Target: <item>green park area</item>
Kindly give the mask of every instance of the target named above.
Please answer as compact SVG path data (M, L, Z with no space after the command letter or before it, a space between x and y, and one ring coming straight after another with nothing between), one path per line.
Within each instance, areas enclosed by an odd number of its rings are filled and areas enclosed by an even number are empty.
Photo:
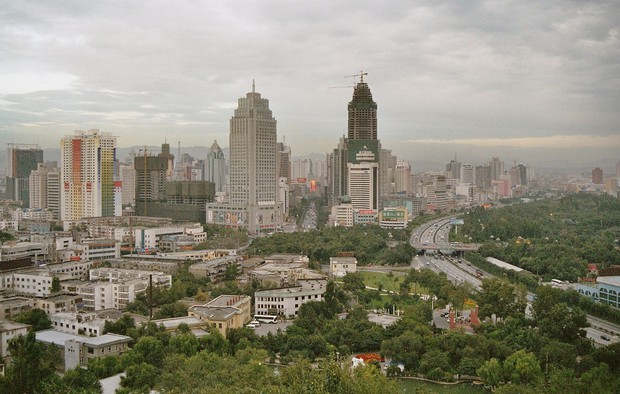
M479 394L489 392L483 386L470 384L439 384L411 379L399 379L399 385L404 393L425 393L432 394L436 393L459 394Z

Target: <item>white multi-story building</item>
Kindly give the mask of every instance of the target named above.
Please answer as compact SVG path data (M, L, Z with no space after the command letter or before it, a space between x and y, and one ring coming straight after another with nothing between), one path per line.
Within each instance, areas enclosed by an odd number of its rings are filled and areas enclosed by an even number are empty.
M377 212L379 203L379 163L375 161L375 156L373 152L364 147L356 155L356 159L359 163L347 163L348 173L348 178L347 193L353 205L356 210L373 210Z
M17 220L0 220L0 231L4 231L9 230L18 231L18 227L19 223Z
M474 184L475 179L474 178L474 167L470 164L462 164L460 171L460 183L463 184Z
M29 208L23 209L19 208L12 212L12 219L16 221L29 220L35 220L50 221L54 219L54 213L47 209L35 208Z
M255 294L255 312L259 315L280 315L289 318L293 318L297 316L299 308L305 303L313 301L322 301L326 289L327 281L323 280L299 280L298 286L286 288L273 289L257 291Z
M5 358L10 355L8 347L11 340L19 336L26 336L30 328L30 326L26 324L12 322L10 321L0 321L0 361L4 361Z
M71 279L81 279L86 280L89 276L89 271L93 265L93 261L83 260L85 261L77 260L69 261L51 264L50 263L47 267L50 273L54 274L58 274L67 275Z
M114 164L117 138L108 133L102 133L94 129L87 131L76 131L73 136L66 136L61 141L61 159L60 170L61 192L61 220L77 220L87 217L110 216L120 216L122 207L116 205L114 175Z
M159 244L162 238L167 236L182 235L188 235L192 236L195 243L203 242L206 238L206 234L203 227L198 222L186 225L171 227L143 228L134 229L134 243L136 249L144 249L155 250L159 248Z
M346 202L342 201L339 205L335 206L334 208L336 212L335 219L335 225L345 227L353 227L354 223L354 206L351 204L350 199L346 198ZM342 198L345 199L345 197Z
M410 195L412 191L411 182L411 167L408 162L403 161L399 161L396 165L394 177L394 181L395 185L394 190L397 193L403 193L407 195Z
M49 315L50 320L52 324L52 328L58 331L74 334L93 336L99 336L103 334L105 324L105 320L97 317L96 313L57 312Z
M51 293L53 277L56 276L61 280L70 279L68 275L50 273L47 268L38 268L20 272L15 272L4 275L4 284L5 288L9 289L22 294L28 294L39 297L49 296Z
M131 205L135 204L136 196L136 172L133 164L124 164L119 166L119 178L122 184L121 201L122 205Z

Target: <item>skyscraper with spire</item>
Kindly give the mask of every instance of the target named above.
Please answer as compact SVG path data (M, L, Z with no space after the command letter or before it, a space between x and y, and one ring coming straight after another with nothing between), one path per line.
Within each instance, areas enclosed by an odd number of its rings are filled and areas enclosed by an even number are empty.
M219 193L223 192L225 183L225 158L222 150L215 140L210 149L204 164L205 165L204 172L205 180L214 183L215 187L215 192Z
M364 81L364 77L368 73L361 72L355 76L360 76L360 81L355 85L352 99L348 104L347 138L343 137L337 147L327 158L329 171L328 178L328 197L330 205L336 205L345 194L349 196L354 206L364 205L366 210L378 211L380 207L380 198L383 193L383 186L381 182L381 144L377 137L377 105L373 98L368 84ZM351 180L351 174L355 174L355 185ZM364 182L358 182L362 173ZM358 205L356 200L361 199Z
M226 225L232 227L245 227L251 233L268 232L276 230L282 223L282 207L278 197L278 184L276 162L276 121L269 107L269 101L256 92L254 80L251 91L238 100L238 105L230 122L229 147L230 151L229 170L230 181L229 200L227 204L207 204L207 222Z

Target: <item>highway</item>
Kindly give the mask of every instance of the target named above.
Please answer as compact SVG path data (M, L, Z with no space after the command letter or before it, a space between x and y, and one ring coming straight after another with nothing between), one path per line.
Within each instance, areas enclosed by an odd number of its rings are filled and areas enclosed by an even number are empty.
M454 283L469 283L478 292L481 288L482 279L478 278L476 274L477 268L463 258L444 256L435 251L442 249L456 249L449 243L449 233L450 229L449 218L442 218L418 227L412 234L410 243L418 250L426 250L425 255L415 256L410 264L413 269L429 269L438 273L442 272L446 274L447 278ZM606 345L620 341L620 326L587 314L588 322L591 326L586 328L586 337L592 340L596 346ZM536 296L528 291L528 310L531 310L531 303ZM483 278L493 276L481 270Z

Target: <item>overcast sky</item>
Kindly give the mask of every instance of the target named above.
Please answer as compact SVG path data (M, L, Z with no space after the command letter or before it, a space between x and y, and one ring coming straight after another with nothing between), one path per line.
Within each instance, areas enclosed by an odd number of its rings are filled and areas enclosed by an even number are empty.
M346 131L347 103L351 100L352 88L329 88L352 85L357 79L344 77L364 71L378 108L379 137L383 145L403 159L448 161L456 154L462 159L482 162L494 155L542 163L620 158L620 3L616 1L384 1L166 1L0 0L0 142L38 143L44 147L58 147L61 136L92 128L118 135L118 147L180 141L182 146L210 145L215 138L222 147L228 146L228 122L239 98L251 89L252 79L256 79L256 90L266 97L278 122L278 139L285 137L295 156L330 151Z

